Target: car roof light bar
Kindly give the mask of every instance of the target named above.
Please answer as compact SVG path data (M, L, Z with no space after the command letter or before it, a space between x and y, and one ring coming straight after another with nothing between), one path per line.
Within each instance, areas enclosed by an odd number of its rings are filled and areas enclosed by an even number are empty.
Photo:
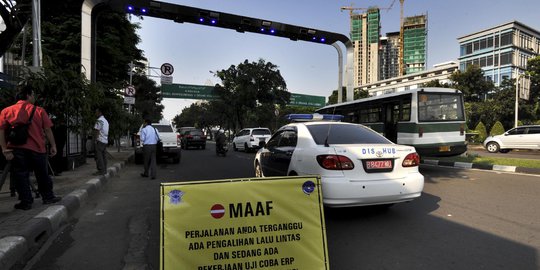
M343 115L322 114L289 114L285 116L285 119L292 121L298 122L317 121L340 121L343 119Z

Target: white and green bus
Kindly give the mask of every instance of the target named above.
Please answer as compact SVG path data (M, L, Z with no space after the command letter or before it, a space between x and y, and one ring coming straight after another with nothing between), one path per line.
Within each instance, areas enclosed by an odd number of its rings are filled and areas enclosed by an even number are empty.
M315 111L319 113L344 115L343 121L362 124L380 133L390 140L395 143L414 146L421 156L450 156L462 154L466 151L464 106L462 93L458 90L447 88L421 88L376 96L323 107Z

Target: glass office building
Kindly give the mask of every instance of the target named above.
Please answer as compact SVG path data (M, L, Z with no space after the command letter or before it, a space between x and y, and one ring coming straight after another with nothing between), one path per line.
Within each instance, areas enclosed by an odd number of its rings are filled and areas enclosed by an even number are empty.
M505 79L511 79L523 73L526 69L528 60L537 56L540 54L540 32L517 21L514 21L458 38L460 48L459 69L464 72L469 65L476 65L481 67L484 72L486 80L492 80L497 87Z

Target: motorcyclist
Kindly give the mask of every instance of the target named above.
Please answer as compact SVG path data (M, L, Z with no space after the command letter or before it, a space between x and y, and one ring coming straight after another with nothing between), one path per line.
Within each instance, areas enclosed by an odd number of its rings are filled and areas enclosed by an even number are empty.
M226 141L226 137L223 129L220 129L216 135L216 153L224 152L223 151Z

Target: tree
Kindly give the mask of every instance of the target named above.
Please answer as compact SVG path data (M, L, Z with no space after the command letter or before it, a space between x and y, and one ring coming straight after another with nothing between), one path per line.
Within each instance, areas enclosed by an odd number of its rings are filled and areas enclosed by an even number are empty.
M426 83L421 84L420 88L421 87L436 87L447 88L451 88L452 86L451 84L447 83L443 83L441 84L439 80L434 79Z
M527 65L527 74L529 74L531 79L530 92L530 99L528 103L532 105L532 109L531 113L535 117L530 121L535 122L540 120L540 56L529 59Z
M474 102L483 101L489 92L494 89L493 82L484 80L484 75L482 70L479 66L473 65L469 65L465 72L457 71L450 75L450 78L453 82L453 87L461 91L464 95L464 102Z
M228 105L231 110L227 115L232 115L233 125L236 131L236 123L240 128L244 127L248 112L253 111L257 108L258 112L273 113L271 106L263 106L270 104L275 104L281 107L285 106L290 99L290 94L287 90L285 81L281 75L277 66L260 58L257 62L250 62L246 60L236 66L232 65L227 69L214 72L215 76L221 79L223 85L215 88L215 92L222 100L215 102L221 102Z
M475 130L478 134L478 135L475 139L476 142L483 142L487 137L487 133L485 125L481 122L479 122L477 126L476 125Z
M539 101L540 103L540 56L537 56L537 57L529 59L527 65L527 75L528 73L531 77L531 81L530 94L531 99L530 102L538 104Z
M42 5L42 27L44 76L41 80L43 87L48 89L42 92L41 97L47 110L59 117L63 116L81 120L77 122L70 121L70 130L83 133L91 130L95 120L94 109L102 106L104 114L110 123L110 137L116 139L139 126L142 113L147 115L157 120L161 119L161 114L163 107L160 103L159 89L154 82L145 77L135 76L134 80L139 96L135 107L141 110L141 114L131 115L124 109L123 100L123 90L128 83L128 65L132 60L136 63L145 59L141 50L136 47L140 40L136 32L138 25L130 23L125 14L106 10L100 13L97 18L96 41L96 71L97 83L90 83L82 76L80 64L81 28L81 8L82 0L69 0L65 1L49 1L46 5ZM26 47L31 50L31 45Z
M492 136L503 134L505 131L505 129L500 121L497 121L493 126L490 131L489 135Z
M209 124L206 118L207 115L211 114L207 106L204 106L204 104L199 104L195 103L187 107L182 110L181 114L174 117L173 122L176 127L191 126L202 129L206 128Z
M134 75L133 78L133 85L136 89L135 96L135 109L138 115L142 118L147 118L153 121L153 122L157 122L163 118L162 113L164 106L161 104L162 98L160 94L160 88L156 86L156 82L150 79L143 75Z
M358 91L354 91L354 100L358 99L365 98L369 97L369 92L366 90L356 90ZM337 104L338 94L337 90L334 90L330 96L329 95L327 105L336 104ZM346 99L346 87L342 87L342 97L345 102Z

